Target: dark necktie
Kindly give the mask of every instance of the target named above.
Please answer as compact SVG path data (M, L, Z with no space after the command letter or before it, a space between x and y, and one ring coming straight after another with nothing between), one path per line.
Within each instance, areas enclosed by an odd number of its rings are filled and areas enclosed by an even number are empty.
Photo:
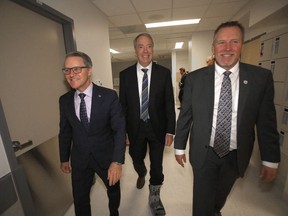
M148 96L148 80L147 71L149 70L144 68L140 70L142 70L144 74L142 82L142 92L141 96L142 100L141 109L141 113L140 118L144 121L146 122L148 118L148 101L149 103Z
M217 119L215 136L214 145L214 150L219 157L223 157L229 153L230 147L231 126L232 112L232 101L231 82L229 76L231 73L230 71L226 71L225 73L224 71L224 76L221 88L220 96L219 101Z
M87 113L86 106L84 98L86 95L84 93L80 93L79 96L81 100L80 105L80 119L85 128L88 130L89 126L89 123Z

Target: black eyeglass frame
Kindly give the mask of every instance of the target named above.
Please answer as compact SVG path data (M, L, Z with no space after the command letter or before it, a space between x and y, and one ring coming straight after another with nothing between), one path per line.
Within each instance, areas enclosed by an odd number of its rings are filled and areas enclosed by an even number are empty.
M70 75L71 74L71 70L74 74L78 74L81 73L83 68L90 68L86 66L75 66L77 67L67 68L62 68L62 72L66 75Z

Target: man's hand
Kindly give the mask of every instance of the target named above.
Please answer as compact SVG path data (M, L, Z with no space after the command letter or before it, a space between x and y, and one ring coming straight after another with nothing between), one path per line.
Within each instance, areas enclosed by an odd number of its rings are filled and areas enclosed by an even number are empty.
M120 180L122 173L122 165L120 164L118 164L114 162L113 161L110 165L109 169L108 170L108 177L107 179L109 180L109 184L110 186L114 185Z
M172 134L166 134L165 139L165 146L166 146L170 147L172 144L174 139Z
M185 154L181 155L175 155L175 158L178 163L179 164L183 167L184 167L184 163L186 163L186 158Z
M69 164L69 162L63 162L62 164L61 162L60 168L62 171L62 172L66 173L70 173L71 172L71 168Z
M270 182L274 180L276 176L277 170L277 168L273 168L263 165L262 164L260 171L260 179L265 182Z

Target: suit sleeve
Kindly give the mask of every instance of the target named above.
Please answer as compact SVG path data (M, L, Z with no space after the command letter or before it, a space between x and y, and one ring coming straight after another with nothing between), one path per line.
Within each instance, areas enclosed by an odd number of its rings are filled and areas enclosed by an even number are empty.
M68 162L70 157L71 148L72 142L72 128L66 117L65 112L65 104L63 96L62 98L61 96L59 100L60 112L60 125L59 123L60 131L58 136L59 142L60 162Z
M116 92L113 91L112 100L110 108L110 121L111 127L113 131L114 146L113 155L113 162L115 162L124 163L125 151L125 146L126 148L125 141L125 135L126 131L125 130L125 121L121 106L117 96Z
M271 71L269 72L266 81L266 85L262 102L260 105L259 113L257 119L257 132L260 151L262 161L266 161L276 163L280 162L280 157L279 134L277 128L276 113L274 103L274 84Z
M175 149L184 150L186 149L187 142L190 131L191 126L193 119L192 108L192 99L191 101L192 95L192 84L189 79L186 78L185 82L186 82L184 89L183 102L182 100L181 108L177 122L175 139L174 140L174 147Z
M176 121L175 108L174 97L172 81L170 70L167 77L166 88L166 96L165 94L166 100L166 115L167 125L166 129L167 133L174 134L175 134L175 127Z
M122 108L122 110L124 114L125 117L126 115L126 111L127 107L126 102L126 98L125 89L124 89L126 85L125 85L124 81L125 81L123 72L120 72L120 78L119 93L119 98Z

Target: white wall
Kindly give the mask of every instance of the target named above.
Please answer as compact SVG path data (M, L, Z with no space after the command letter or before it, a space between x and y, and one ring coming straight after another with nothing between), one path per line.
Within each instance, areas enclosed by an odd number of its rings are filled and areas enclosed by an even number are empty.
M77 49L86 53L90 56L93 62L93 81L101 80L102 85L109 88L113 88L112 75L111 62L109 48L110 47L109 40L108 22L105 16L93 3L88 0L63 0L59 1L51 0L42 0L42 2L69 17L74 20L74 27Z
M191 64L192 71L193 71L202 67L206 66L206 61L207 57L212 55L211 46L212 48L213 36L214 31L205 31L203 32L199 32L193 33L192 37L191 38L192 43L191 50L191 58L192 66Z
M176 67L176 72L179 72L179 70L182 66L183 67L187 70L185 71L189 71L190 65L189 67L188 55L188 51L186 50L187 51L179 50L181 51L176 51L177 60Z

